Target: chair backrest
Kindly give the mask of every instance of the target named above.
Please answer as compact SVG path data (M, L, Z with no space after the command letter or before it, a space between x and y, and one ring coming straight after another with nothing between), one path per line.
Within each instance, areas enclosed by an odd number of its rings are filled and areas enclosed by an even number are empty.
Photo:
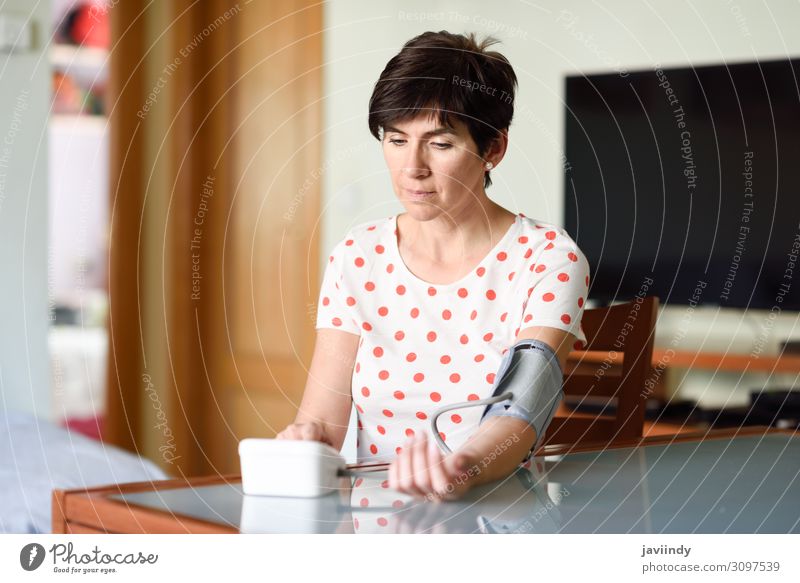
M588 401L597 401L596 397L604 398L607 403L616 402L616 414L583 415L571 413L562 405L549 426L541 445L604 442L640 438L643 433L647 378L652 369L652 358L659 299L655 296L646 296L627 303L601 308L585 310L581 322L588 343L581 350L572 352L569 361L577 364L566 369L564 386L565 400L571 395L580 396Z

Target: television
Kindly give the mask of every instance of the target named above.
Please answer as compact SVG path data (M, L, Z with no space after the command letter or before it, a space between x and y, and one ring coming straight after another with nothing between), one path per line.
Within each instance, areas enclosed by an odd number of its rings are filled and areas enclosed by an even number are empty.
M592 276L590 298L603 304L657 294L662 304L700 305L773 310L800 310L800 59L668 68L656 66L649 70L568 76L565 81L566 125L565 134L565 227L589 259Z

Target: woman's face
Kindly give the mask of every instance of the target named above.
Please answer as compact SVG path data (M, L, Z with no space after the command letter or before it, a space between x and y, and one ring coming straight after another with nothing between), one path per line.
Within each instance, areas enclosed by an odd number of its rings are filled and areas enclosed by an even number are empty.
M485 196L483 184L485 168L485 161L478 155L477 147L464 124L452 118L453 128L441 127L435 118L424 113L412 119L389 124L385 127L382 145L384 156L391 175L394 191L409 214L419 220L429 220L442 214L453 217L470 208L480 209L480 199Z

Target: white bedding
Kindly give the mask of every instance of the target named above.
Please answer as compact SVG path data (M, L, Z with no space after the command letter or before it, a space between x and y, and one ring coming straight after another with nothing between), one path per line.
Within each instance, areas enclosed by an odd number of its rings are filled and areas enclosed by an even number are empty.
M153 462L119 449L88 438L27 414L0 410L0 533L51 533L51 493L54 488L68 489L137 481L165 479L169 477Z

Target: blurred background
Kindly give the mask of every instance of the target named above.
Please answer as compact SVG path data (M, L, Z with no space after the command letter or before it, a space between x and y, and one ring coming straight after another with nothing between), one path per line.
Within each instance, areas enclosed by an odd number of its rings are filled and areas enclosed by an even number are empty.
M380 147L367 130L367 102L380 71L407 40L429 29L492 35L520 78L508 154L494 173L489 196L507 209L567 227L593 261L593 273L606 273L591 290L592 306L634 299L638 283L654 275L661 302L648 413L652 429L664 431L753 423L797 426L797 410L790 408L800 369L798 318L800 284L793 272L784 279L790 287L753 295L763 271L747 268L728 278L737 256L736 235L725 236L714 254L695 244L692 259L717 267L681 276L681 260L655 270L627 260L634 244L622 227L578 233L578 219L598 200L608 201L603 226L628 211L632 202L615 195L627 158L592 163L585 146L614 153L612 110L630 132L650 135L646 113L664 106L667 95L656 70L664 70L694 127L699 177L717 176L700 194L712 199L706 213L667 218L662 232L710 231L730 205L742 208L744 162L723 168L706 156L703 133L714 136L732 116L705 106L692 82L703 79L732 96L745 89L763 62L781 61L777 93L745 100L747 114L800 111L796 58L800 58L800 5L792 1L646 4L610 0L602 2L354 1L135 2L62 0L47 2L8 0L0 8L0 385L5 410L19 412L146 457L172 476L238 472L238 439L273 435L295 419L313 348L317 295L329 251L352 225L403 211L393 194ZM746 246L784 275L796 267L791 228L798 229L797 181L783 157L755 152L756 184L771 197L760 207L762 215L787 219L772 244L761 249L752 238ZM643 209L684 196L633 171L627 182L641 185L632 200ZM726 73L733 64L749 66L750 77L704 78L694 72L706 67ZM673 145L657 159L680 159L681 140L672 120L663 143ZM616 95L606 111L598 110L569 79L592 88L591 95ZM799 152L800 135L790 126L780 140L781 152ZM603 189L585 167L605 168L609 188ZM629 88L648 79L651 85L638 105ZM737 292L729 300L717 288L728 279ZM345 448L352 458L355 437L350 433Z

